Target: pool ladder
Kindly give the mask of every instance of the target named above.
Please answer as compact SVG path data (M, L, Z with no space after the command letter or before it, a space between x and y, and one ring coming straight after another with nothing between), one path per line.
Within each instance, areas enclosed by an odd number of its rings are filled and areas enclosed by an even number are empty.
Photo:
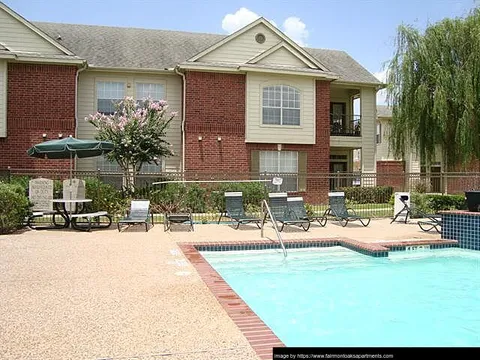
M262 222L261 229L261 236L263 239L264 235L264 226L267 213L271 220L279 242L283 251L284 257L287 257L287 252L285 247L279 230L275 218L271 212L270 208L266 200L264 199L261 204L262 214L264 214L264 218Z

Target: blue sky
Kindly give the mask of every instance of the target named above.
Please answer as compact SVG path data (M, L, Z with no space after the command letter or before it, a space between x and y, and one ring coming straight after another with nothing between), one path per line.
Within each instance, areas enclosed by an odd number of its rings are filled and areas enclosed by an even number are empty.
M5 4L30 21L42 21L117 26L123 26L211 33L229 33L261 16L271 21L293 39L303 46L344 50L371 72L381 77L384 63L391 58L394 50L393 44L397 26L403 23L422 29L428 24L436 22L446 17L465 16L478 2L471 0L290 0L173 0L167 1L141 0L3 0Z

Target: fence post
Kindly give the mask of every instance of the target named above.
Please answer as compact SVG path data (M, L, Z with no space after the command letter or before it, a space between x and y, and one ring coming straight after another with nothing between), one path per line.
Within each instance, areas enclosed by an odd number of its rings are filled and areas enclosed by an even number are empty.
M448 179L447 181L448 175L442 171L441 170L440 177L440 185L442 190L442 194L447 195L448 193Z

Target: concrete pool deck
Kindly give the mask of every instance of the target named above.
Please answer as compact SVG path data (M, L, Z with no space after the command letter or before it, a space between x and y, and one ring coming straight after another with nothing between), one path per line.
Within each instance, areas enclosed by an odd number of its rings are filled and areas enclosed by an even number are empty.
M209 289L195 268L186 258L178 245L182 243L220 242L261 240L260 231L253 224L234 230L228 225L195 225L195 232L182 231L188 226L173 225L172 231L164 233L162 225L157 225L146 234L140 226L120 233L114 228L87 233L70 230L25 231L20 233L0 236L0 358L5 359L195 359L260 359L251 344ZM390 219L373 220L366 229L353 223L344 228L330 221L325 228L313 225L308 232L293 228L287 229L281 234L285 240L334 238L348 238L369 243L408 240L440 240L440 234L422 232L415 222L389 224ZM264 239L276 240L274 231L268 225Z

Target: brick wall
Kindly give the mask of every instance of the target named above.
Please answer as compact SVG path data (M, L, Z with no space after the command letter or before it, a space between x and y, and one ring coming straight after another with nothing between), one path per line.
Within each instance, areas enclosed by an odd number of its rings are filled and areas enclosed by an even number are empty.
M394 191L403 191L404 189L405 177L404 179L405 161L377 161L377 186L392 186L394 189Z
M248 178L250 170L250 155L252 150L277 151L277 144L245 143L245 75L196 72L187 72L186 77L186 135L185 170L190 173L214 173L235 174ZM282 149L286 151L305 151L307 155L307 173L329 173L330 139L329 113L330 99L330 82L316 81L316 145L299 145L283 144ZM319 179L307 178L307 192L301 194L309 201L325 201L328 197L328 179ZM217 141L220 136L222 141Z
M249 160L245 143L245 75L198 72L186 72L186 131L185 170L191 172L248 172L249 166ZM197 139L202 136L201 142ZM219 136L222 141L217 141Z
M69 166L69 160L48 160L29 157L26 153L27 149L33 145L42 141L42 134L46 133L49 140L58 138L59 132L65 136L75 135L75 82L76 66L9 63L8 68L7 97L7 138L0 138L0 169L10 167L23 169L64 168Z

